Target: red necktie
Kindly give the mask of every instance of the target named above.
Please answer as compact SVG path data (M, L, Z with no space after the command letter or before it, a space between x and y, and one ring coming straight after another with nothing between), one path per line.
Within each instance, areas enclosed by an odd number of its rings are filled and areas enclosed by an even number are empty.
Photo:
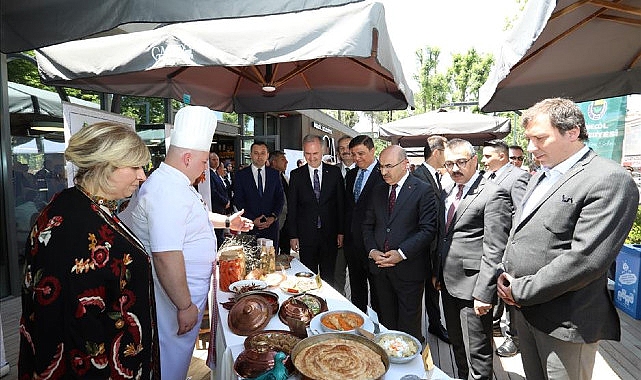
M399 184L393 184L391 188L388 201L388 212L391 217L391 215L395 206L396 200L396 189L398 185ZM384 243L384 252L390 251L389 250L389 241L387 237Z
M458 191L453 201L448 210L447 216L446 227L446 231L448 231L456 210L461 199L462 198L464 185L459 183L458 187Z

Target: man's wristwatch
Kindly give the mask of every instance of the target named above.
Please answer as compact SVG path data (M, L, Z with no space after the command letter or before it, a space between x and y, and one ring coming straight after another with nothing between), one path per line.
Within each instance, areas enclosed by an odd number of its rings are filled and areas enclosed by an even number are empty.
M225 220L225 228L229 228L230 226L230 219L228 215Z

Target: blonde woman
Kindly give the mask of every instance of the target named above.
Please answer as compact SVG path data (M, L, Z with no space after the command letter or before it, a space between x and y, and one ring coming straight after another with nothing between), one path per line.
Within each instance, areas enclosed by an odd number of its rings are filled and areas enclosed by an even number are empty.
M57 193L40 214L27 239L20 328L21 335L19 369L20 378L159 378L157 334L155 330L155 307L150 258L136 236L122 224L116 214L118 201L131 195L146 178L142 168L150 161L149 151L138 135L128 127L109 123L99 123L83 128L70 139L64 157L79 168L74 178L75 186Z

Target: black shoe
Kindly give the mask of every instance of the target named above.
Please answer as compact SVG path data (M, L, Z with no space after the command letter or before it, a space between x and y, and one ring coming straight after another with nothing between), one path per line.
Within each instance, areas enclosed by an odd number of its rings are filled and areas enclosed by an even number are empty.
M520 352L518 345L512 338L513 337L508 336L505 340L502 345L497 348L496 352L498 356L503 357L511 357L515 355Z
M436 336L445 343L450 344L449 336L447 331L439 322L438 326L432 327L431 325L428 329L428 332Z

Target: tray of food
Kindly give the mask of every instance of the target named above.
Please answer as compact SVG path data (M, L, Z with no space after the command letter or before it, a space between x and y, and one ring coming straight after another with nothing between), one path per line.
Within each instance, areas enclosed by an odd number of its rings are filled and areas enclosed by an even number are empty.
M355 334L334 333L316 335L303 339L293 348L291 355L294 365L304 379L333 380L374 379L382 379L389 368L390 363L388 356L382 348L372 341Z

